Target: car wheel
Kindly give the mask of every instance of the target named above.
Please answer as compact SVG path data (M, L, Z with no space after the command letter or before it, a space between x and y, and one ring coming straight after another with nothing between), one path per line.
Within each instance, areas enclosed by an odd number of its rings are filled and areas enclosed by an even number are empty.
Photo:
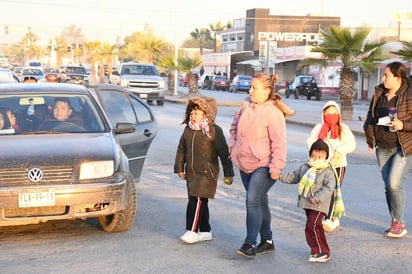
M311 99L311 95L309 94L306 95L307 100L310 100Z
M163 106L164 105L164 101L162 100L157 100L157 105L159 106Z
M321 99L321 92L319 92L318 94L317 92L316 99L318 101L322 100Z
M288 98L289 98L290 94L290 92L287 88L285 92L285 97Z
M152 105L153 104L153 100L147 100L147 104Z
M126 189L126 202L125 209L110 215L103 215L97 217L99 223L103 230L107 232L125 232L133 225L136 214L137 201L136 189L133 181L130 177L127 182Z
M299 99L299 91L300 90L296 89L294 91L294 97L295 99Z

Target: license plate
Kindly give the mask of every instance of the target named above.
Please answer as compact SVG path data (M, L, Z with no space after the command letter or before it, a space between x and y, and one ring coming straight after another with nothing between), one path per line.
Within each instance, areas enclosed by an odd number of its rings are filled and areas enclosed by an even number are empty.
M23 190L19 191L18 195L19 201L18 200L19 207L29 207L50 206L54 206L55 204L55 190L53 189L43 189L41 190Z
M139 94L140 98L147 98L147 94Z

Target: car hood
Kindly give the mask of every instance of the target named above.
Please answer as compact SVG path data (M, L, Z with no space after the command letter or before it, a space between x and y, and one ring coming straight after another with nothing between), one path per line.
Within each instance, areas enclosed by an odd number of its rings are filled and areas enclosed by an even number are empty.
M87 74L77 73L67 73L65 74L69 77L76 76L87 77L88 75Z
M58 134L46 135L42 134L34 135L26 135L0 136L0 139L4 145L0 155L1 162L0 167L17 168L39 165L46 166L54 165L56 166L71 165L75 165L81 161L104 160L111 160L118 157L114 154L116 142L111 133L99 133L87 134L84 133L80 134Z
M148 81L156 81L163 80L163 78L159 76L153 75L122 75L121 78L125 80L131 80Z

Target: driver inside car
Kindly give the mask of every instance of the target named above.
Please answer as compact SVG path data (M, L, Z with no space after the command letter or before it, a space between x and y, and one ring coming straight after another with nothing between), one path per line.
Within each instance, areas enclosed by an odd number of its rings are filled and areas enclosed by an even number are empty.
M81 127L81 120L72 115L73 110L70 104L70 101L66 98L56 98L53 105L53 117L47 117L41 125L40 124L39 130L49 130L53 129L55 130L64 129L60 125L65 122L67 122Z

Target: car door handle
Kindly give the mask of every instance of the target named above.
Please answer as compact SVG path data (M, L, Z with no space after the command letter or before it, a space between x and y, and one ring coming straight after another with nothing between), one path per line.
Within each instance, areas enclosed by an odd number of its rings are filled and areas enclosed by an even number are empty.
M147 137L149 137L153 134L149 129L145 129L144 131L144 135Z

